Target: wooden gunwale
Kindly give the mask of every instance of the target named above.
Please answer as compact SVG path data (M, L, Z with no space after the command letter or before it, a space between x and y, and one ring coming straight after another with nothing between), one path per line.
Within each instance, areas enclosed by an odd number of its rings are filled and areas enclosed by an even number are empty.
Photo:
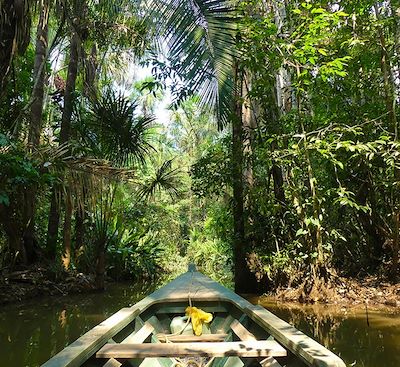
M181 275L171 282L153 293L131 307L122 309L85 334L45 363L41 367L78 367L93 355L115 335L123 329L139 315L154 305L161 302L168 303L187 302L189 294L194 303L198 301L230 303L235 306L242 312L265 329L278 342L309 366L318 367L346 367L341 359L317 342L260 306L252 304L232 291L226 288L197 271L190 271Z

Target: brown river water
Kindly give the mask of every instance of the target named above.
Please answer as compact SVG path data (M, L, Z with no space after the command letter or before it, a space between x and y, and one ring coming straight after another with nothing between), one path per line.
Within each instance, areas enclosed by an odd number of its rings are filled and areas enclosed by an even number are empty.
M146 285L141 286L115 285L105 293L36 299L28 302L0 307L0 367L30 367L39 366L53 355L87 331L121 308L134 304L152 291L154 287ZM400 310L390 309L368 310L368 319L364 308L345 309L340 307L319 305L307 306L296 304L270 302L262 297L249 299L254 303L258 303L320 342L337 354L341 356L348 366L365 367L400 367Z

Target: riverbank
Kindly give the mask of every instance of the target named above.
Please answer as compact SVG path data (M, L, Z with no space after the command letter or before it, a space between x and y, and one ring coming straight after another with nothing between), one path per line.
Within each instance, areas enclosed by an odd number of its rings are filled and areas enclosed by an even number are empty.
M326 284L317 291L313 291L305 295L304 290L304 284L295 288L280 288L268 293L267 296L271 297L284 302L317 303L339 305L358 305L366 303L370 305L380 306L387 306L400 308L400 283L391 283L383 279L376 276L370 276L361 279L357 279L340 277L336 277L333 283Z
M354 306L367 304L376 306L400 308L400 283L393 284L377 277L368 277L361 279L352 279L337 277L334 283L324 288L320 293L315 292L311 295L304 296L304 287L290 288L282 288L269 292L265 296L272 301L287 302L297 302L302 304L315 303L349 306ZM46 296L65 296L73 294L88 294L96 291L93 277L82 273L70 272L64 272L56 276L44 266L37 266L23 271L15 271L0 278L0 305L17 303L31 299ZM108 288L118 283L109 278Z
M36 266L25 270L12 272L0 278L0 305L16 303L43 296L65 296L71 294L95 292L94 281L92 277L81 273L66 272L56 275L47 268L42 266Z
M59 271L55 272L52 268L45 265L36 265L24 270L16 271L0 275L0 306L8 304L16 304L35 299L45 297L62 297L79 294L88 295L95 293L106 293L116 287L121 286L131 287L140 284L144 284L147 288L151 289L155 287L155 283L154 279L143 279L136 281L125 279L117 280L106 276L105 283L105 291L97 290L94 275L81 273L74 271Z

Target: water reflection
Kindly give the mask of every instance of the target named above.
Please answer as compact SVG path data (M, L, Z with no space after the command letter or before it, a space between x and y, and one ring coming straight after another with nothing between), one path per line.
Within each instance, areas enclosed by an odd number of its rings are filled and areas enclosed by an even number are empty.
M314 305L308 306L287 303L283 304L272 302L264 298L250 300L254 303L258 303L315 339L340 356L349 366L364 367L400 367L400 311L391 308L376 310L368 309L368 326L366 310L362 308L352 308L348 309L337 306Z
M50 298L28 302L21 305L11 305L0 308L0 351L1 357L0 366L15 367L28 367L39 366L48 359L90 329L121 308L135 303L153 290L154 286L144 285L146 286L118 286L106 293L98 294L70 296L56 299Z

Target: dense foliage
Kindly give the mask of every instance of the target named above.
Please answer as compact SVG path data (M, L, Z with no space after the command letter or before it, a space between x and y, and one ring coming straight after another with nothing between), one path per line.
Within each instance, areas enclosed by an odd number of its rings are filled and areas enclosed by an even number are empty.
M0 1L0 237L0 273L40 263L49 265L55 272L83 272L94 276L97 288L103 288L106 275L119 279L152 279L159 274L175 274L184 270L190 260L200 265L205 272L226 283L235 282L238 291L252 291L281 286L301 286L313 299L340 274L348 276L379 274L395 280L399 272L400 228L400 156L398 99L400 71L400 1L322 1L196 0L189 2L169 1L51 1ZM157 121L155 115L172 94L167 121Z

